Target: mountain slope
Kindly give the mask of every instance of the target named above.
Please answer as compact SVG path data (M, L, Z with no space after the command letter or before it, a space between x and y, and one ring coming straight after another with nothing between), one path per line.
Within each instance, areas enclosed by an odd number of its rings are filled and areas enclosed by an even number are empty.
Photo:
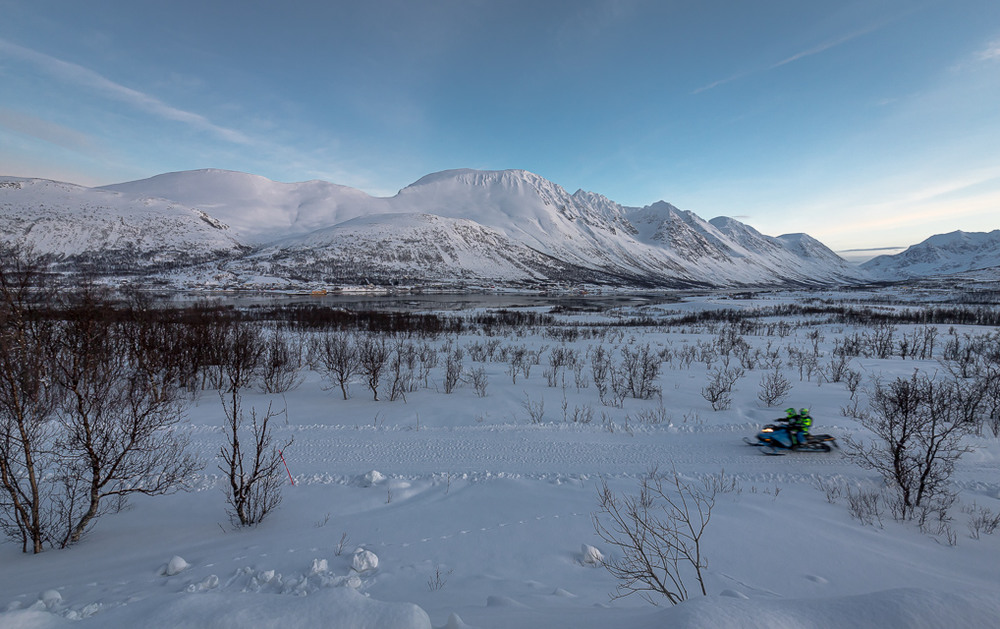
M897 254L879 256L862 264L861 268L875 277L892 280L943 275L1000 267L1000 229L989 232L968 232L958 231L933 236Z
M113 191L139 198L146 197L168 199L176 203L201 209L228 225L240 240L255 243L265 243L284 236L307 233L368 213L378 200L359 190L318 180L298 183L279 183L257 175L214 169L206 169L162 174L148 179L105 186L100 190Z
M591 283L639 287L814 285L855 281L864 275L818 242L803 235L771 238L733 219L719 218L710 222L662 201L640 209L622 206L601 195L580 190L572 194L540 176L523 170L485 171L462 169L429 174L388 198L372 197L360 191L324 182L277 183L255 175L217 170L178 172L92 190L76 187L79 196L113 206L124 224L139 226L150 219L139 208L152 208L148 213L185 212L222 226L231 250L252 243L256 251L224 262L232 281L245 283L254 277L325 283L409 282L511 284ZM192 241L188 251L218 251L219 246ZM133 249L159 251L154 244L133 237ZM39 212L48 205L44 199L37 200Z
M31 245L36 251L79 262L103 261L117 268L186 264L241 253L247 249L233 235L227 226L202 211L161 199L135 198L119 193L41 179L2 177L0 181L0 232L5 242Z

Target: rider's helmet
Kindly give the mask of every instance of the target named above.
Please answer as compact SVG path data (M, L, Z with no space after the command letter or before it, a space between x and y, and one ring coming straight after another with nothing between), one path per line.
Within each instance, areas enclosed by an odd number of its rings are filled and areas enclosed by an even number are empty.
M807 408L804 408L800 409L799 414L803 417L808 417L809 415L809 411Z
M795 418L799 415L795 408L789 408L787 409L786 410L786 418L790 420Z

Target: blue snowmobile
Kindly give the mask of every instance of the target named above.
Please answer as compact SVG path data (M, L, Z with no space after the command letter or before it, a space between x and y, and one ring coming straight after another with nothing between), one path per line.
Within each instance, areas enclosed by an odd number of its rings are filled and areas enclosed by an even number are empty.
M770 455L783 455L790 451L803 452L830 452L833 447L839 448L835 438L827 434L818 434L797 432L794 439L785 418L781 418L770 424L765 425L754 439L745 436L743 441L749 445L761 447L764 453Z

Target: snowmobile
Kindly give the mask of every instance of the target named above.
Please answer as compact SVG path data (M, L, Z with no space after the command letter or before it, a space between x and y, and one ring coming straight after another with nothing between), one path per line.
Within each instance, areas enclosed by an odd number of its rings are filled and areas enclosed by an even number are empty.
M835 438L827 434L818 434L808 433L804 442L794 442L785 420L779 419L774 423L765 425L757 435L755 439L744 437L744 442L750 445L762 447L764 453L770 455L783 455L789 451L806 452L830 452L833 447L839 448Z

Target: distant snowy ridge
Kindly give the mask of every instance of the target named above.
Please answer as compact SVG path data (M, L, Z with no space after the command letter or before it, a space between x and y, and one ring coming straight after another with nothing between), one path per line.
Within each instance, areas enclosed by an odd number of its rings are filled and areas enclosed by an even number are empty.
M235 285L259 281L334 284L368 283L529 286L595 284L629 287L717 287L842 284L864 280L866 274L805 234L769 237L732 218L706 220L661 201L642 208L622 206L599 194L580 190L571 194L556 184L524 170L485 171L462 169L428 174L390 198L373 197L356 189L325 182L279 183L254 175L216 169L170 173L143 180L92 189L50 182L33 197L12 201L20 190L0 186L1 228L4 239L28 242L57 253L121 249L128 242L141 255L167 261L175 241L183 242L184 260L209 259L193 277L224 277ZM102 239L92 235L81 243L26 229L23 221L52 214L52 208L59 208L57 221L72 233L107 232L107 220L140 227L152 220L175 220L155 228L165 237L161 243L135 236ZM96 206L107 208L102 217L81 209ZM74 189L74 198L56 192L60 186ZM23 180L0 178L13 184Z
M955 274L996 268L1000 273L1000 229L989 232L968 232L958 231L933 236L894 255L882 255L863 263L860 267L875 277L892 280Z
M0 234L5 242L16 244L31 244L38 252L53 254L58 257L88 261L100 259L116 267L171 266L238 254L248 250L233 235L227 225L203 211L171 201L146 197L133 197L119 193L41 179L2 177L0 181Z

